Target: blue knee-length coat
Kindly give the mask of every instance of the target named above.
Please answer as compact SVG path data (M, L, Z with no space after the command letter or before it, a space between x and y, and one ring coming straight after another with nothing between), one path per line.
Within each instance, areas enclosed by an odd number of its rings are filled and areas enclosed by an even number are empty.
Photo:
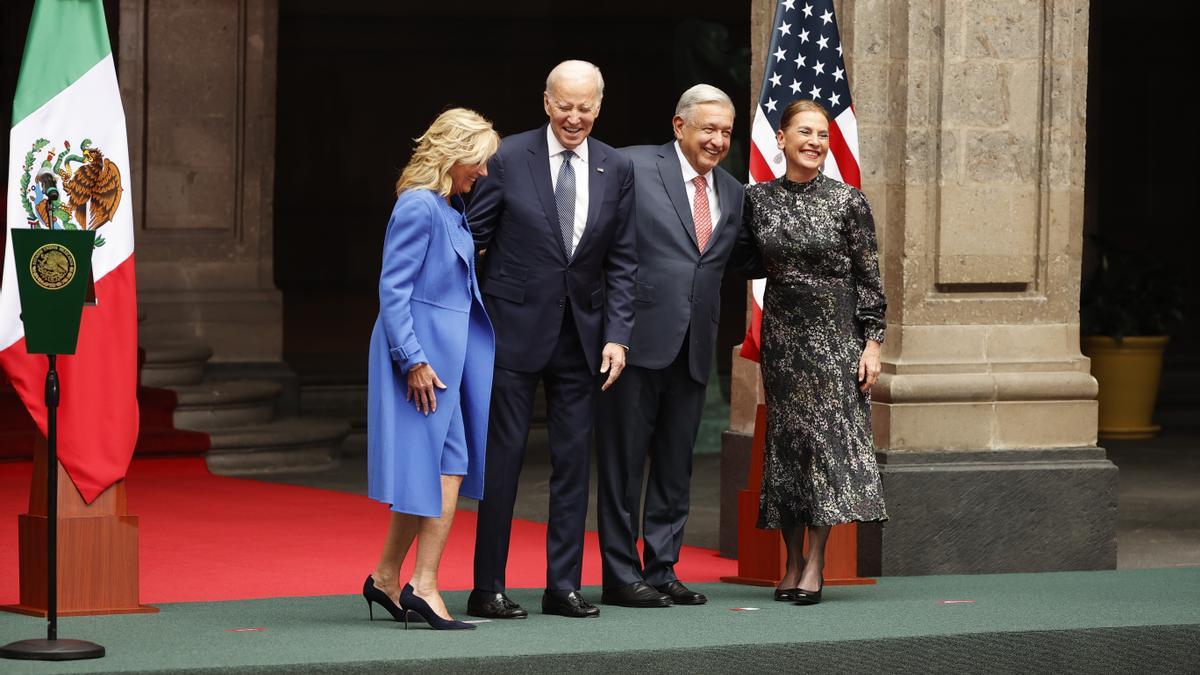
M459 494L482 500L486 439L495 346L494 333L483 306L475 275L474 246L458 197L454 197L458 210L432 190L407 190L397 199L387 228L379 289L380 311L372 333L369 354L368 399L368 460L369 496L390 505L394 511L432 517L441 516L441 455L455 408L461 406L469 463ZM425 417L407 398L407 372L418 363L429 363L447 388L437 391L437 410Z

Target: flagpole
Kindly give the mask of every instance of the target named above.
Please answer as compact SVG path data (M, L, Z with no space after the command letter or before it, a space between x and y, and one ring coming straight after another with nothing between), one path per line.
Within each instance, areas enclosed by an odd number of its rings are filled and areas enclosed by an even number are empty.
M57 448L57 410L59 402L59 385L56 367L56 354L48 354L48 368L45 385L45 400L47 408L47 559L48 572L47 579L47 642L57 642L57 616L58 612L57 593L57 549L58 471Z

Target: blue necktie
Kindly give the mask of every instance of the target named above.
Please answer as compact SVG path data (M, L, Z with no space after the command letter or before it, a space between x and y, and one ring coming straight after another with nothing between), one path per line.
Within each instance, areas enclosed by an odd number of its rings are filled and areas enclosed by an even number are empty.
M574 227L575 195L575 175L570 161L576 156L572 150L564 150L561 154L563 160L558 173L555 194L555 200L565 253L568 261L572 258L573 252L572 244Z

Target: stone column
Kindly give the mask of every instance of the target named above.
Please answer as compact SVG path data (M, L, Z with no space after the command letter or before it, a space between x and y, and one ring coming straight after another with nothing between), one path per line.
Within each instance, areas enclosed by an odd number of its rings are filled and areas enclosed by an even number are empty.
M134 188L139 305L145 316L141 329L142 342L182 338L207 342L213 349L215 362L279 362L282 355L282 298L273 281L272 224L277 0L215 0L199 3L176 0L121 0L118 70L128 123Z
M889 575L1111 568L1116 566L1116 469L1096 445L1096 385L1078 342L1078 301L1082 239L1088 0L843 0L837 8L859 126L863 187L875 211L889 311L883 374L873 393L873 424L891 522L859 528L860 573ZM765 60L761 42L754 62Z

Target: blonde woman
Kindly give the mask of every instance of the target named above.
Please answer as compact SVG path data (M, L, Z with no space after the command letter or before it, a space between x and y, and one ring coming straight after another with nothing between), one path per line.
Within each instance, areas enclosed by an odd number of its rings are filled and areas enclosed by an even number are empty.
M499 138L489 121L471 110L456 108L441 113L420 139L396 186L398 196L387 227L379 291L380 309L369 346L368 457L369 496L389 505L393 515L378 566L364 583L363 594L373 619L373 602L407 625L410 611L417 613L434 629L473 629L473 624L452 620L438 591L438 570L459 494L478 500L483 496L484 455L494 357L494 335L477 287L473 244L461 198L487 170L486 163L498 148ZM401 586L398 572L415 538L417 545L414 571L408 584Z

